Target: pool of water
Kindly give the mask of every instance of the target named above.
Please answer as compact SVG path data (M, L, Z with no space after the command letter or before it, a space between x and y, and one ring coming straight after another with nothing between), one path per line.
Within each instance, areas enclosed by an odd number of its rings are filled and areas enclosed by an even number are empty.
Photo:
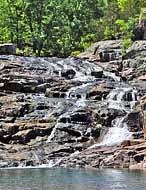
M56 168L52 169L48 168L42 168L40 169L14 169L0 170L0 190L146 190L146 172L138 171L133 171L131 172L127 170L125 171L108 169L106 170L95 170L87 169L89 170L79 169L80 170L74 169L68 169Z

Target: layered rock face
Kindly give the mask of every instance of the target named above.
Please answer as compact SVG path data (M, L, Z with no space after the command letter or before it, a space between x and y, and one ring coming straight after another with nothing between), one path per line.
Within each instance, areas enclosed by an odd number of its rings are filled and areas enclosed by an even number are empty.
M146 133L143 129L144 125L145 95L145 87L140 86L137 79L136 88L133 80L131 83L123 81L123 75L121 78L123 64L120 41L104 41L95 44L85 53L75 58L62 59L60 58L38 58L2 55L0 57L0 132L0 149L1 153L0 162L0 167L21 166L37 166L43 164L48 166L93 167L134 167L135 164L144 162L144 151L146 150L144 138ZM127 79L131 78L128 75Z
M123 75L125 75L129 80L133 80L138 78L139 80L146 81L146 41L135 41L132 46L128 49L125 56L124 55L123 67L124 67L123 71Z

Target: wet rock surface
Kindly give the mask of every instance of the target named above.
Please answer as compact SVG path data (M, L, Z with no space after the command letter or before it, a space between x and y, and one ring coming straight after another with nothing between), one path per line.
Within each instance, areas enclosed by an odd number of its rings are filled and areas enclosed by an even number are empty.
M146 146L144 139L146 136L145 97L146 89L145 80L142 81L144 85L141 85L141 80L138 73L136 78L131 79L130 74L125 77L131 82L123 80L123 73L125 68L121 53L121 42L119 41L109 41L99 42L95 44L86 52L79 57L66 59L56 58L38 58L2 55L0 57L0 150L1 154L0 161L0 167L36 166L44 164L48 166L79 167L121 167L125 168L144 167ZM128 69L133 69L133 66L127 65ZM127 55L132 57L133 60L134 53ZM135 49L135 57L138 54Z

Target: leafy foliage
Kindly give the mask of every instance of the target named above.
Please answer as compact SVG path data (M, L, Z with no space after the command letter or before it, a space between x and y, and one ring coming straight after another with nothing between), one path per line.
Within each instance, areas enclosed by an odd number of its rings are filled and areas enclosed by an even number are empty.
M129 43L132 36L132 32L135 24L139 16L141 8L146 6L145 0L75 0L0 0L0 43L9 42L17 43L18 52L22 52L27 55L48 56L58 56L65 57L72 54L73 55L78 53L84 50L94 42L103 39L111 39L120 35L123 39L125 43L124 48L125 49Z

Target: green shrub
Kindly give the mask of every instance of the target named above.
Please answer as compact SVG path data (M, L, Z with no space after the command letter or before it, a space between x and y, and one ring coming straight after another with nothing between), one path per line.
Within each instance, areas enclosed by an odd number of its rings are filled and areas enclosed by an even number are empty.
M81 53L78 49L77 51L73 51L71 54L71 56L76 56L80 54Z

